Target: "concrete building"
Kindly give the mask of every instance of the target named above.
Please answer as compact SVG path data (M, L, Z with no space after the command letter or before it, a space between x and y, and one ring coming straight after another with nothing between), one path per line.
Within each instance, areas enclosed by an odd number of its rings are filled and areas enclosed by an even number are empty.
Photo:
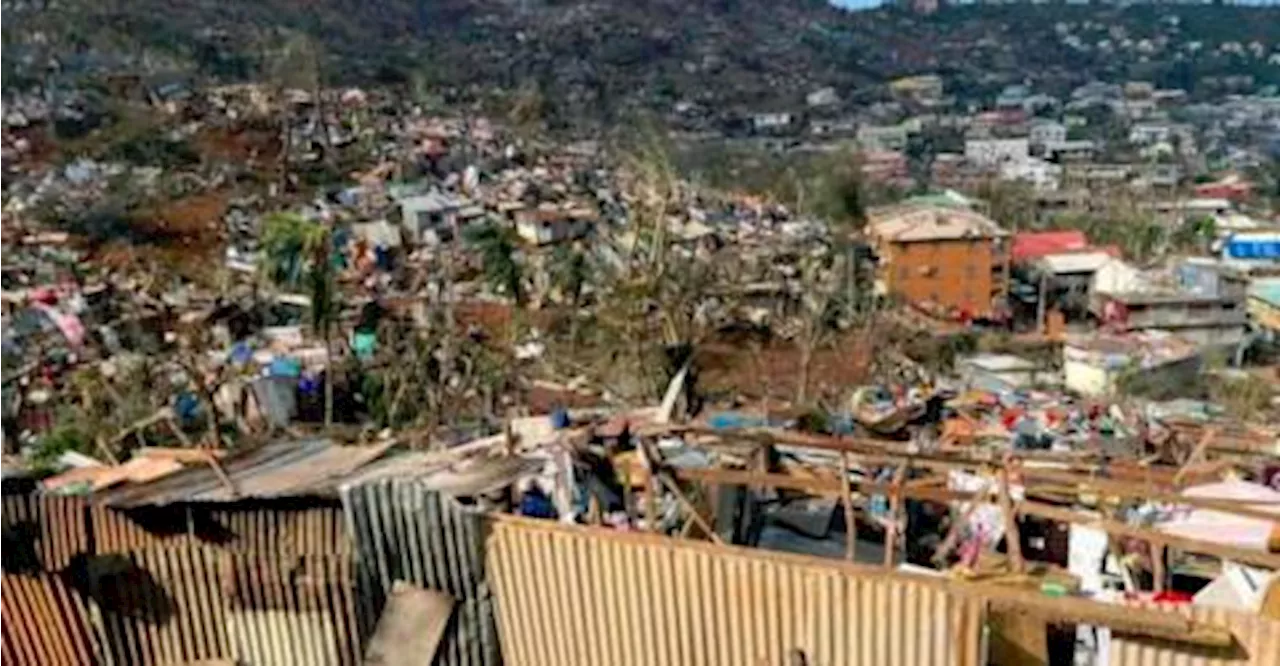
M515 215L515 226L518 237L533 245L545 245L583 238L591 232L593 225L589 212L582 212L553 209L539 208L518 211Z
M1027 183L1038 192L1056 191L1060 185L1063 169L1060 165L1038 158L1029 158L1019 161L1004 162L1000 167L1002 179Z
M858 128L856 138L860 148L865 151L872 152L903 151L907 147L908 139L908 132L906 127L899 125L884 126L864 125Z
M966 386L982 390L999 392L1033 388L1039 385L1059 383L1060 377L1055 373L1042 367L1038 363L1022 357L1008 354L983 353L958 360L956 364L957 371Z
M1064 139L1059 141L1048 141L1042 144L1042 153L1045 158L1060 162L1083 162L1092 160L1097 151L1095 142L1087 140L1068 140Z
M1008 234L989 218L975 212L957 208L922 205L902 205L871 211L868 228L873 247L880 258L880 272L876 285L883 292L917 304L928 304L940 309L972 317L990 317L1002 309L1007 286L1005 243Z
M1201 357L1196 344L1176 336L1151 332L1145 333L1115 334L1097 333L1070 336L1063 347L1063 379L1065 388L1082 396L1099 398L1112 396L1120 392L1138 392L1158 398L1162 391L1177 390L1193 380L1201 369Z
M435 244L452 239L469 207L469 202L452 194L437 191L418 194L412 194L397 198L401 214L401 224L409 241L415 244Z
M1067 127L1060 122L1044 120L1036 122L1031 125L1028 138L1031 146L1040 149L1049 144L1065 142L1067 138Z
M1093 291L1090 296L1090 310L1110 330L1119 332L1156 331L1174 334L1201 345L1219 347L1234 347L1244 341L1247 319L1243 288L1223 287L1216 293L1205 293L1178 288L1147 287L1124 291Z
M964 157L971 163L981 166L996 167L1009 162L1023 162L1029 157L1029 141L1025 138L1014 138L1012 139L966 139L964 149Z

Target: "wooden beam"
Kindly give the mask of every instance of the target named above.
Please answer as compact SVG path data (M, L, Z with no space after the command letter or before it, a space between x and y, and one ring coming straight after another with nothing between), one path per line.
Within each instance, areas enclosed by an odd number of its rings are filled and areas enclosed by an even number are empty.
M1212 555L1225 559L1272 569L1280 569L1280 555L1266 552L1182 537L1147 528L1131 526L1120 522L1086 514L1074 510L1031 501L1024 501L1017 506L1016 511L1023 515L1031 515L1057 521L1084 525L1102 530L1112 536L1134 538L1153 544L1159 544L1194 553Z
M1032 501L1022 501L1015 506L1014 512L1019 515L1032 515L1053 520L1096 527L1113 536L1125 536L1167 545L1182 550L1280 570L1280 555L1181 537L1146 528L1135 527L1089 515L1075 510ZM672 475L681 480L733 485L755 485L787 489L838 499L843 491L843 483L838 479L816 478L798 478L784 474L766 474L737 470L699 469L672 469ZM911 499L944 502L989 501L989 497L983 494L924 487L920 488L903 488L903 496ZM856 482L851 480L850 484L864 494L890 494L891 485L871 482Z
M691 519L706 532L712 541L723 546L723 542L712 526L703 519L695 505L687 499L677 486L665 472L659 471L655 476L666 489L671 492L681 506L691 514Z
M1267 520L1280 521L1280 515L1257 507L1267 505L1277 505L1270 501L1257 502L1238 500L1195 497L1188 497L1178 493L1153 490L1147 491L1131 483L1103 478L1088 477L1059 471L1024 467L1019 470L1025 485L1032 492L1035 488L1033 481L1050 481L1070 486L1073 493L1092 492L1102 495L1111 495L1130 500L1163 502L1213 510Z
M674 468L670 471L677 478L683 480L732 485L757 486L794 490L820 496L838 499L843 491L844 485L839 478L819 477L802 478L787 474L770 473L766 474L741 470L701 469L695 468ZM942 502L969 501L982 498L975 493L932 487L903 488L903 496L912 499ZM850 485L863 494L891 494L892 484L849 480Z

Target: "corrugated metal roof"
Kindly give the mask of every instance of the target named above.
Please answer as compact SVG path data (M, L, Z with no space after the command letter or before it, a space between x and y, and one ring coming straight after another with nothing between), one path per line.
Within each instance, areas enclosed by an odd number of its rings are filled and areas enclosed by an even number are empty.
M1058 275L1084 273L1094 273L1102 267L1111 262L1113 256L1103 251L1095 251L1093 252L1070 252L1047 254L1041 257L1038 263L1051 274Z
M1016 234L1013 239L1011 249L1011 255L1014 262L1022 261L1056 253L1083 250L1089 246L1088 238L1082 231L1074 230L1059 231L1023 232Z
M234 455L220 461L217 467L211 464L193 466L149 483L132 485L98 495L95 501L109 506L128 507L186 502L223 502L254 498L275 498L297 496L334 495L338 485L348 476L381 457L389 450L390 445L359 447L338 446L323 438L296 442L279 442Z

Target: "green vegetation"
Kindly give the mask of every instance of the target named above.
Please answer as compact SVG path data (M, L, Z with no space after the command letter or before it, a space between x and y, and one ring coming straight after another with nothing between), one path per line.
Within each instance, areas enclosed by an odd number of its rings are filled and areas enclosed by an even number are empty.
M482 259L484 276L490 287L496 292L507 296L519 305L524 305L524 292L522 284L522 273L517 254L517 239L513 229L491 222L467 228L465 235L466 242L479 253Z
M276 285L303 290L309 301L308 318L313 332L324 341L328 358L325 380L325 426L331 425L333 420L333 376L336 370L332 355L332 337L340 309L339 296L335 282L336 268L330 229L325 225L309 221L295 214L278 213L266 217L263 221L261 240L262 263L261 268L265 277Z

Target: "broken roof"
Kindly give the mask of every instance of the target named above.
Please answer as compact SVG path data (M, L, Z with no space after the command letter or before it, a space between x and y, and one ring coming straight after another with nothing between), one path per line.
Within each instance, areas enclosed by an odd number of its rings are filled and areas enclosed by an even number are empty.
M345 479L381 457L390 449L390 444L371 446L338 446L325 439L279 442L229 456L217 463L196 464L142 483L132 484L98 494L94 500L105 505L124 508L185 502L226 502L249 499L336 495L336 489Z
M869 228L871 235L885 240L897 242L911 242L1003 237L1008 234L996 222L985 216L975 212L956 208L927 205L905 205L890 207L871 211Z

